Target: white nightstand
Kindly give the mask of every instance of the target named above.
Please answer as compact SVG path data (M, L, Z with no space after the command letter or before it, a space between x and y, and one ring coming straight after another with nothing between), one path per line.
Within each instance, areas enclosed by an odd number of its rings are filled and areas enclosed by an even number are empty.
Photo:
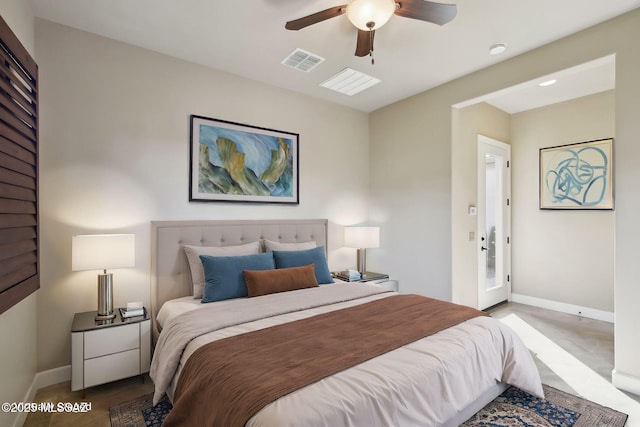
M374 280L370 281L366 282L366 283L381 287L385 289L386 289L397 292L399 291L399 281L387 278L385 279Z
M397 280L391 279L385 274L378 273L372 272L366 272L365 277L370 277L359 281L384 288L392 291L399 292L399 283Z
M149 372L151 353L150 318L148 314L123 320L116 309L116 318L106 321L95 321L96 311L75 314L71 330L72 356L71 389L74 391L117 380Z

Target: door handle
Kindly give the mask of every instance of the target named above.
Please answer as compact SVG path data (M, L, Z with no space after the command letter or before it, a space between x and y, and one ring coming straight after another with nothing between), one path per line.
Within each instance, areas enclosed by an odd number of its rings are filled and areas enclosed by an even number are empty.
M481 251L487 251L488 249L487 247L481 246ZM484 236L481 236L481 241L484 243L486 239Z

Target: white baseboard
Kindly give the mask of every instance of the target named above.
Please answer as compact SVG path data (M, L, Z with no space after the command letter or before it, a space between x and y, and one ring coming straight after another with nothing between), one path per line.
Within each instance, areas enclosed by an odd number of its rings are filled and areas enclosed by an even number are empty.
M34 378L34 381L36 384L37 389L39 389L66 381L69 381L71 378L71 367L72 366L68 365L37 373Z
M39 389L66 381L69 381L71 377L71 365L64 366L41 372L36 373L30 386L25 395L23 402L33 402L36 394ZM22 427L28 414L27 412L19 412L13 424L14 427Z
M640 378L626 374L620 373L615 368L612 372L612 384L617 388L640 396Z
M551 310L584 317L611 323L614 323L614 313L602 310L565 303L559 302L513 293L511 296L511 301L523 304L547 309Z

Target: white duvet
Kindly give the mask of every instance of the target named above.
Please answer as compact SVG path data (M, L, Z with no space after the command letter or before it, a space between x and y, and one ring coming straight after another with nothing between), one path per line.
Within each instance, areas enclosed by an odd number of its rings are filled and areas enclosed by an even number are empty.
M439 426L456 417L462 410L482 396L484 392L501 382L513 385L542 398L543 393L537 369L527 349L512 330L497 320L487 317L478 317L360 364L289 394L266 406L248 421L247 426L325 426L329 427L350 426ZM207 304L193 304L185 299L159 313L163 328L156 347L150 373L156 387L154 403L166 392L171 399L182 367L197 348L211 341L386 297L395 294L367 284L336 284L253 298L231 300Z

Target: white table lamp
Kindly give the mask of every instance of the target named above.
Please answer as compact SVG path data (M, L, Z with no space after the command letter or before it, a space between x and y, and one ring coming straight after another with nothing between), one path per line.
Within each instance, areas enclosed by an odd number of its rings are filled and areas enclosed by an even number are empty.
M113 308L113 273L107 273L107 269L130 268L135 267L135 234L102 234L100 235L77 235L72 237L72 271L95 270L103 270L103 273L98 275L98 312L95 320L106 320L113 319L115 315Z
M367 274L366 265L366 248L379 248L379 227L359 227L345 227L345 246L356 248L358 249L357 256L357 270L361 273L362 279L365 279Z

